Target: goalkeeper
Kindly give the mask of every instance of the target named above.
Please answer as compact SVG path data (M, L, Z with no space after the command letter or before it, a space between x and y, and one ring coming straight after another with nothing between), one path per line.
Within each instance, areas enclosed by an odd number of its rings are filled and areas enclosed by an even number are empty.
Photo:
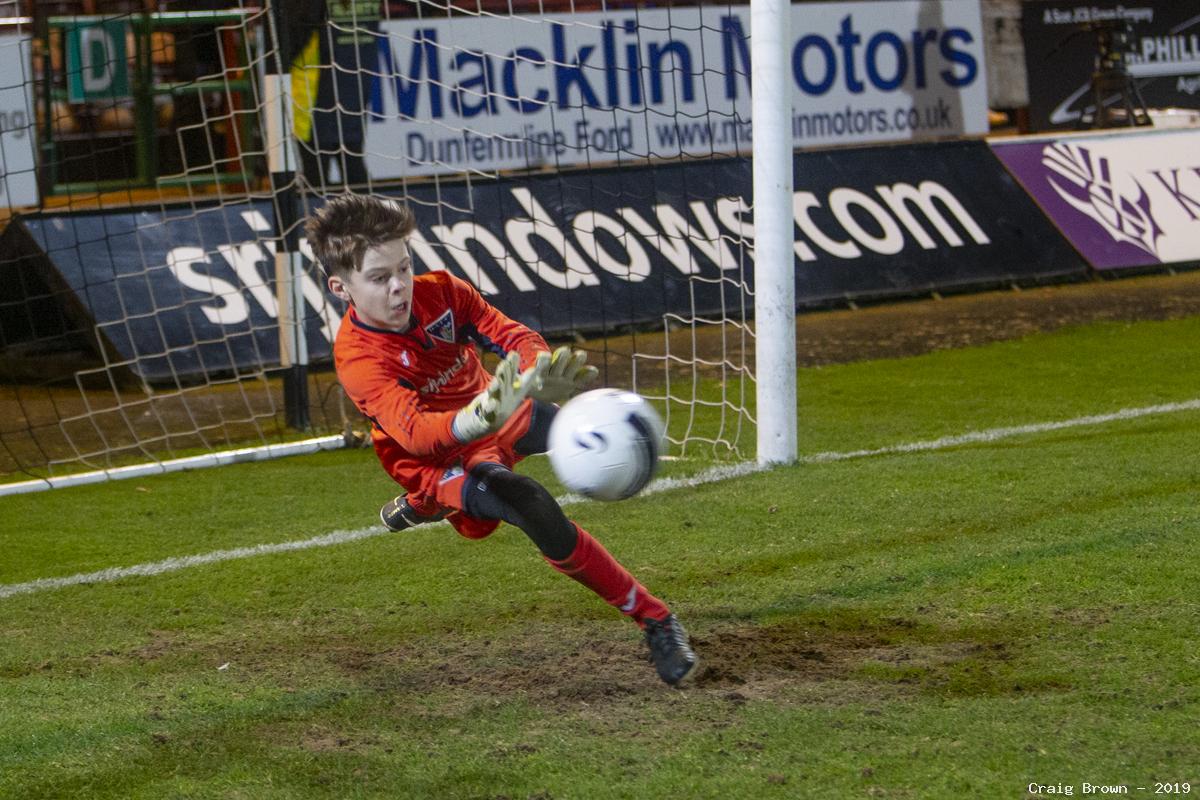
M537 482L511 469L524 456L545 451L549 427L559 404L596 375L583 353L563 346L551 354L544 338L490 306L472 286L442 270L415 277L406 240L416 226L411 210L395 202L347 194L333 198L307 220L306 233L311 249L326 273L330 292L350 305L333 344L336 370L345 393L373 424L372 441L385 470L407 491L381 508L382 522L393 531L444 518L466 539L484 539L504 521L523 529L553 568L583 584L642 627L657 673L666 683L677 686L695 675L696 660L684 629L662 601L650 593L586 531L567 518L551 494ZM477 345L502 357L492 376L482 366Z

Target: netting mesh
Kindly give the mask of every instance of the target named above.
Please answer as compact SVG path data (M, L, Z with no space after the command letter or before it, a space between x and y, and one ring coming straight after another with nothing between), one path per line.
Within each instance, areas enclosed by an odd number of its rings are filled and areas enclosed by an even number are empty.
M281 18L259 3L40 3L0 31L0 49L24 70L1 73L0 96L24 108L33 196L15 205L0 244L0 474L42 476L366 427L338 389L329 350L344 308L323 290L323 277L307 257L294 287L281 278L276 253L308 250L298 236L303 217L334 192L354 191L404 199L420 223L411 243L418 270L448 269L473 283L494 305L555 341L578 341L601 368L603 384L633 388L660 403L676 448L736 453L752 446L750 290L748 16L745 6L645 7L639 4L481 3L462 5L364 0L290 2ZM280 375L289 361L287 319L290 294L303 298L299 329L308 361L307 432L293 429ZM282 121L294 175L278 171L267 132ZM291 80L286 109L267 92L266 75L281 69ZM4 135L8 188L20 171L8 147L11 122Z

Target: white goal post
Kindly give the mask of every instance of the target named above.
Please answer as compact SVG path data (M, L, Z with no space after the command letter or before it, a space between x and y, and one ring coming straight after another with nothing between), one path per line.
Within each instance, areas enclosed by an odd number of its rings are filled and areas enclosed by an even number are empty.
M790 4L784 0L751 0L752 30L751 48L755 88L753 99L754 130L753 201L755 212L755 310L757 401L757 459L759 464L790 463L797 458L797 387L795 321L794 220L792 210L793 180L791 123L792 107L789 76Z

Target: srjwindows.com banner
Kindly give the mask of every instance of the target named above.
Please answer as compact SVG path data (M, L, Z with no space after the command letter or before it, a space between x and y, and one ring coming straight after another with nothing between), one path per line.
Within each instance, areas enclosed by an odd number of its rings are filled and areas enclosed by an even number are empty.
M754 276L750 161L740 157L689 163L551 174L517 180L447 181L412 186L404 196L417 216L417 229L409 240L418 272L448 269L476 286L502 312L550 336L642 326L660 330L668 318L734 316L749 313ZM8 226L0 246L30 256L11 265L25 283L49 286L82 340L105 342L105 349L147 381L225 374L279 364L278 304L275 284L273 202L259 199L210 206L86 213L53 212L25 217ZM981 140L847 149L797 154L794 165L796 303L819 305L960 288L1050 280L1083 274L1084 264ZM309 262L300 287L310 311L304 321L312 360L327 360L343 307L327 298L318 269ZM23 305L8 303L19 324L29 316ZM48 312L38 322L52 323L58 315Z

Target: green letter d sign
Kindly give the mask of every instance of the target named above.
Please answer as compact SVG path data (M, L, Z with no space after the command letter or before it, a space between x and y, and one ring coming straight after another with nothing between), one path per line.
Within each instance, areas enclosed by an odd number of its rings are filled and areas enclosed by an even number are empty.
M75 103L126 98L130 95L126 43L128 23L118 20L107 20L94 23L79 23L67 28L67 55L66 64L69 102Z

